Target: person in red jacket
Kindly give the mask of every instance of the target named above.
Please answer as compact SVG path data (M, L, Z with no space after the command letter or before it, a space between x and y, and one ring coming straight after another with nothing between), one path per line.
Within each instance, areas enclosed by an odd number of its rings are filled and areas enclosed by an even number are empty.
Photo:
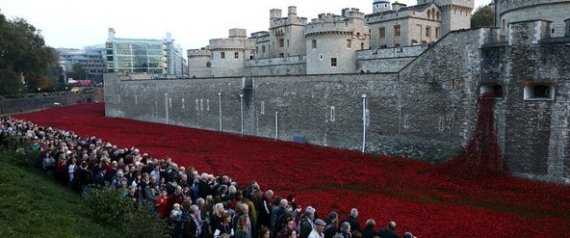
M168 214L169 210L169 203L168 205L169 199L168 194L166 190L167 189L162 189L160 197L158 197L155 203L155 207L158 212L158 213L161 218L165 218Z

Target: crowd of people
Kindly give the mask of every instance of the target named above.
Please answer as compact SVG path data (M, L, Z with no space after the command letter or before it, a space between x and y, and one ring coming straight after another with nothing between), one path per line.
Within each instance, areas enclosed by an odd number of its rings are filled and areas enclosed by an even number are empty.
M204 238L208 237L221 238L267 238L271 237L282 238L374 238L415 237L408 231L399 237L395 221L389 221L386 227L378 229L375 220L369 219L361 227L357 208L351 209L348 217L341 221L338 212L332 211L322 218L313 207L308 206L303 209L292 194L285 197L278 196L271 190L264 190L255 182L242 186L227 176L216 176L206 173L200 173L194 169L178 165L171 158L157 159L135 148L122 148L94 137L82 138L70 131L64 131L49 127L42 127L29 122L3 116L0 121L0 142L5 149L10 143L15 141L20 145L26 145L40 155L36 164L49 176L83 195L87 195L94 189L108 188L120 190L138 206L148 206L153 208L156 214L167 221L173 237L180 238Z

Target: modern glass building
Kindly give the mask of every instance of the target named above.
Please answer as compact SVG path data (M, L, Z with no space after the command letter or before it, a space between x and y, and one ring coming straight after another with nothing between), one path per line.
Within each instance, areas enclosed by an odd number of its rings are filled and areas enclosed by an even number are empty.
M146 73L156 75L160 75L183 76L183 72L184 62L180 59L184 59L181 49L174 46L174 40L168 35L166 39L145 39L123 38L116 38L114 28L109 29L109 38L106 44L105 55L107 72L126 73Z
M89 46L82 49L68 49L62 48L56 49L59 55L59 59L60 65L63 69L65 74L73 72L73 65L77 63L82 65L86 72L85 76L78 79L91 80L98 82L102 82L103 78L103 74L106 72L106 68L105 63L103 56L105 50L103 45L98 46Z

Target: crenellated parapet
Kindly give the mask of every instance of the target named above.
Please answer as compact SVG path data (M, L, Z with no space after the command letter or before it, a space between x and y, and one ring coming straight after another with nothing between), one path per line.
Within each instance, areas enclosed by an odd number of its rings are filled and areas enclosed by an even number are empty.
M363 37L368 34L368 28L365 23L365 14L361 12L356 8L347 8L342 10L342 15L338 15L330 13L319 14L318 18L312 20L305 28L305 36L310 37L320 35L357 35Z
M210 50L205 48L201 48L203 49L191 49L187 50L187 55L189 58L200 57L211 57L211 53L212 54Z

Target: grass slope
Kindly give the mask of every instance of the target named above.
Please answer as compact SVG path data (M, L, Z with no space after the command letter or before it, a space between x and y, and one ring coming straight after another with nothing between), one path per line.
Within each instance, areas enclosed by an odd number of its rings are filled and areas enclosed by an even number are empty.
M49 180L43 175L14 165L9 162L14 155L0 150L0 237L119 237L123 236L110 228L106 228L88 218L88 210L80 196L70 191L64 187Z

